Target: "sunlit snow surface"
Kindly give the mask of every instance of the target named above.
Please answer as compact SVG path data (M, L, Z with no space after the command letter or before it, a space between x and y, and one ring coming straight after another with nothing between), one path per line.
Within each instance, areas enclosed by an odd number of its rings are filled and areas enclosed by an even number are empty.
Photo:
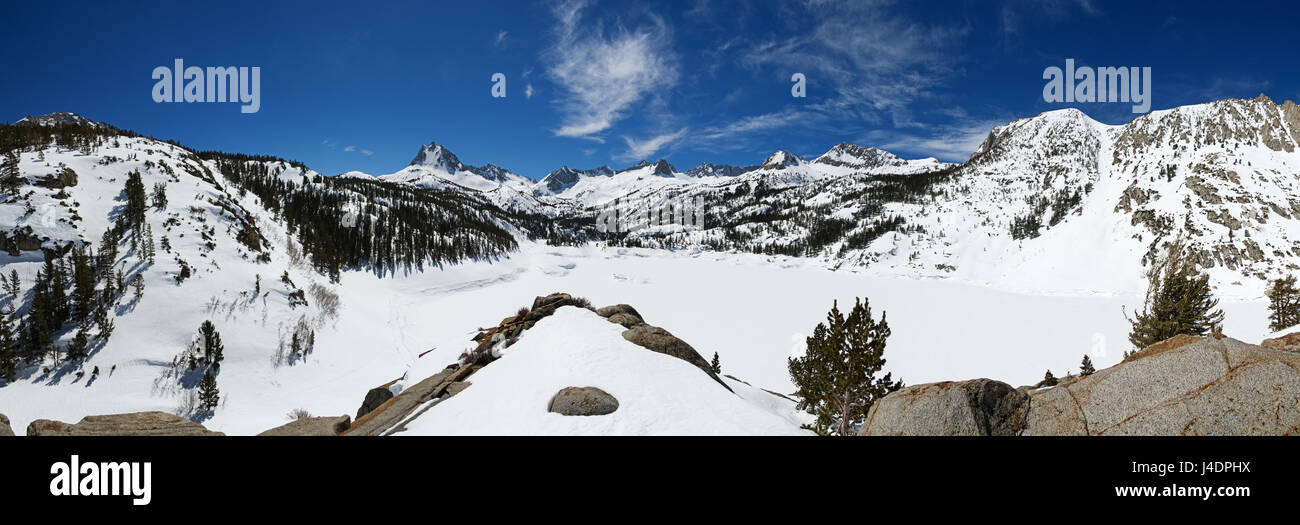
M571 248L525 245L520 254L497 264L475 263L385 278L362 272L345 273L339 288L344 308L339 320L317 332L317 349L304 363L276 368L271 363L276 344L276 326L262 325L260 308L220 315L214 319L226 342L226 360L219 378L226 401L207 426L233 434L252 434L284 423L287 412L301 407L317 415L354 414L368 389L403 376L423 351L434 349L418 362L432 363L432 371L454 361L478 327L492 326L538 295L562 291L589 298L595 305L630 303L651 323L672 331L708 358L718 352L724 372L763 388L787 394L793 390L785 368L794 342L812 331L837 297L845 309L855 296L868 296L876 316L886 310L893 333L886 352L887 369L910 384L985 376L1018 385L1035 383L1049 367L1058 376L1077 368L1083 355L1090 352L1098 368L1117 363L1128 346L1121 306L1137 304L1137 296L1035 295L1012 293L953 281L890 279L826 270L809 261L742 254L674 252L594 247ZM52 385L30 380L0 388L0 408L19 430L36 417L75 421L88 414L175 409L176 399L150 393L161 363L180 351L202 319L212 317L201 304L148 292L134 314L120 317L113 340L85 366L100 366L106 372L92 385L66 377ZM540 391L519 392L494 379L515 366L492 364L465 394L467 405L498 383L501 404L520 403L546 417ZM1267 333L1264 302L1225 302L1228 334L1255 343ZM706 376L682 366L682 385L660 384L665 390L710 386ZM611 389L644 388L644 383L620 385L608 369L590 368L594 380ZM766 433L773 428L766 422L743 431L739 426L697 428L700 433ZM598 427L633 433L638 422L570 426L576 432L597 432ZM554 333L564 317L539 323L544 339L583 338ZM411 433L473 432L467 429L433 428L435 417L412 427ZM572 329L600 328L617 336L617 326L572 319ZM564 382L578 383L586 362L565 370ZM476 428L488 432L503 428L512 412ZM555 356L614 349L554 349ZM536 432L557 432L565 428L545 424ZM647 432L685 432L681 425ZM591 338L617 342L602 331ZM525 333L519 352L532 347ZM118 370L109 377L106 369L115 363ZM654 394L638 390L635 399Z

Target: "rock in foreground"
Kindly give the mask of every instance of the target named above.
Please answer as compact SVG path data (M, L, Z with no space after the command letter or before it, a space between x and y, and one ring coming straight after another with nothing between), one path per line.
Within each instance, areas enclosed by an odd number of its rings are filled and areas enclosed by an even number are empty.
M936 383L909 387L885 397L874 405L859 435L1300 435L1300 353L1248 344L1226 337L1180 336L1146 348L1117 365L1054 387L1019 393L1004 383L984 379L955 383Z
M262 432L257 436L336 436L347 430L351 423L351 418L346 415L334 417L310 417L300 418L278 427Z
M146 412L110 415L88 416L75 424L49 420L34 420L27 428L27 436L220 436L225 434L208 430L200 424L172 414L154 411Z
M0 437L15 436L11 428L9 419L4 414L0 414Z
M998 436L1017 435L1023 430L1030 397L1004 383L987 379L976 379L971 381L933 383L907 387L889 395L873 405L859 435L917 435Z
M589 416L610 414L617 410L619 405L618 400L606 392L596 387L567 387L562 389L552 398L548 411L568 416Z

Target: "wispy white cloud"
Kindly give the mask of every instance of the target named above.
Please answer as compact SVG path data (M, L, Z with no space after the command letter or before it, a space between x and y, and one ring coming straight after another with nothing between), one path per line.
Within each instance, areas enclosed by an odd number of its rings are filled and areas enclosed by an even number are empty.
M635 160L648 159L664 148L678 141L687 134L689 128L683 128L675 132L658 135L645 139L636 139L626 136L622 137L629 149L617 156L615 160Z
M531 99L534 93L534 88L532 84L528 83L525 88L524 94L526 99Z
M559 101L563 122L554 132L556 136L586 138L603 141L598 135L626 116L633 106L652 92L673 86L678 80L677 59L668 45L672 35L663 19L648 12L641 26L632 29L616 23L608 31L603 20L586 20L583 13L590 3L585 0L569 0L555 5L557 41L546 55L550 62L547 71L552 80L567 93L567 97Z
M352 152L356 151L356 147L352 145L347 145L349 146L344 147L343 151L346 152Z
M494 41L494 46L498 48L504 48L506 44L508 36L508 32L505 30L500 30L496 35Z
M809 99L769 113L753 115L701 130L700 140L738 142L746 136L793 125L805 127L834 121L912 127L917 125L914 107L918 101L931 99L934 91L962 73L953 67L961 39L971 30L966 25L944 26L916 21L894 13L892 0L811 0L792 15L808 21L810 28L759 42L748 42L737 46L738 63L756 72L778 71L784 79L797 72L807 76Z
M369 157L374 155L374 152L370 150L363 149L359 152L363 155Z
M1016 34L1020 31L1025 19L1034 20L1047 20L1053 22L1065 20L1076 10L1090 16L1095 16L1102 13L1091 0L1006 0L1003 4L1000 19L1001 30L1005 34Z
M699 138L705 141L713 141L728 140L740 135L771 130L791 125L810 116L803 108L789 108L781 111L745 117L722 125L709 128L701 131Z
M867 134L861 141L874 144L883 149L897 153L911 153L907 156L925 155L934 157L947 162L965 162L988 136L993 127L1006 124L1006 121L984 120L968 120L961 123L917 130L878 130Z

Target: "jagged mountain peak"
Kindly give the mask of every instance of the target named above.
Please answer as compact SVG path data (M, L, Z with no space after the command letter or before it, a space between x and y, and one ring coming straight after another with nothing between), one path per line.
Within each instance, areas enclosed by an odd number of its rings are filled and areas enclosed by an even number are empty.
M784 150L778 150L772 154L765 160L761 166L762 169L783 169L788 167L802 165L805 161L800 157Z
M538 182L534 194L557 194L574 185L584 176L598 176L607 177L616 173L607 164L597 168L582 170L575 169L566 165L549 173Z
M811 162L822 164L860 168L872 168L887 165L901 164L905 161L893 153L876 148L841 142Z
M653 163L643 160L625 169L617 171L620 173L641 169L650 166L654 166L653 174L661 176L672 176L676 173L676 169L664 159L660 159Z
M707 162L701 162L700 164L686 172L687 175L695 178L706 177L734 177L744 173L758 169L758 166L746 166L742 167L724 164L715 164Z
M443 169L450 172L456 172L466 168L454 153L437 143L432 141L422 147L410 163L411 166L422 166Z

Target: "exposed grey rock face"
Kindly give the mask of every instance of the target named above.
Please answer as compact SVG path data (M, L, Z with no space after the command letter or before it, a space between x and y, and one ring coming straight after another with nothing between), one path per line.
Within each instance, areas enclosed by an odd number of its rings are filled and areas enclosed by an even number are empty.
M1029 406L1029 396L1004 383L987 379L975 379L970 381L933 383L908 387L887 396L873 405L858 435L897 435L998 436L1017 435L1023 430Z
M8 419L4 414L0 414L0 437L15 436L10 425L10 421Z
M1033 392L1027 435L1045 435L1067 433L1098 435L1292 435L1300 433L1300 354L1248 344L1229 338L1183 336L1149 347L1123 363L1050 390Z
M336 436L349 429L351 418L345 415L334 417L311 417L297 419L279 427L273 428L257 435L261 436Z
M371 436L386 435L404 430L402 423L414 414L416 417L432 406L427 403L436 399L442 399L455 393L449 391L454 388L458 392L469 385L465 383L452 387L480 369L474 366L458 366L453 365L407 388L362 417L356 419L342 435L355 436Z
M31 436L220 436L225 434L208 430L200 424L172 414L154 411L146 412L110 415L87 416L78 423L72 424L49 420L34 420L27 428L26 435Z
M641 317L638 311L630 305L622 304L618 304L600 308L596 310L597 315L608 318L616 314L629 314L639 318Z
M1265 339L1260 346L1267 348L1278 350L1282 350L1296 352L1300 352L1300 331L1282 336L1277 338Z
M692 347L666 330L658 327L646 324L638 324L621 333L624 339L644 348L681 359L699 368L724 387L731 390L713 371L709 363Z
M601 389L594 387L567 387L558 391L551 401L547 411L568 416L588 416L609 414L617 410L619 406L617 399Z
M368 391L356 415L356 419L360 419L367 414L371 412L390 399L394 397L388 386L380 386L372 389Z
M612 323L619 324L627 328L630 328L644 323L642 319L633 314L619 313L608 317L607 320Z
M1070 379L1055 387L1018 392L999 382L984 380L916 385L888 395L873 406L859 435L1300 435L1300 352L1247 344L1227 337L1178 336L1144 349L1122 363L1087 376Z

